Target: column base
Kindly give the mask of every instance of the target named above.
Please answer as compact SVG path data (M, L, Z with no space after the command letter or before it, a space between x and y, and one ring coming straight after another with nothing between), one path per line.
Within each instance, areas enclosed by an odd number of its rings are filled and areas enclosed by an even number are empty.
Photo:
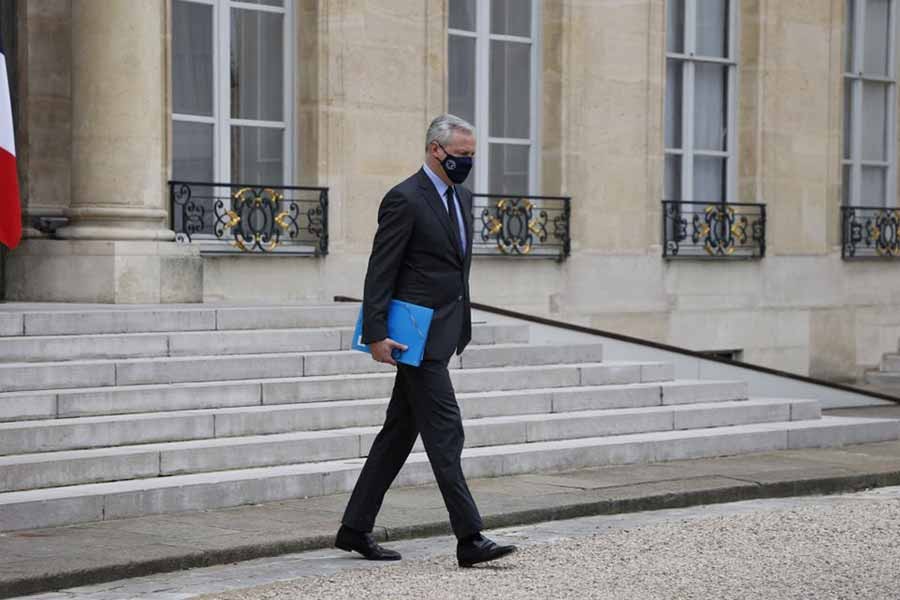
M27 239L7 255L5 274L6 299L10 301L77 302L129 304L180 303L203 302L203 261L197 249L169 242Z
M175 233L164 226L168 214L165 210L114 206L108 207L81 206L65 209L65 215L70 219L70 223L58 229L54 237L67 240L144 241L174 241Z

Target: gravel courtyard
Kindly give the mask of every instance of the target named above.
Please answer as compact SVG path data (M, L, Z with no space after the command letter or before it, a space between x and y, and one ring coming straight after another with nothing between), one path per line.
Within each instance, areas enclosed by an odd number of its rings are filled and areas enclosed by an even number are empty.
M445 540L445 554L373 568L355 568L237 591L201 596L205 600L267 600L384 598L389 599L527 599L588 598L625 600L652 599L900 599L900 491L886 491L843 496L819 502L811 498L792 506L789 499L772 509L723 514L721 507L701 507L683 517L655 523L630 525L623 515L618 527L584 518L570 523L583 529L532 540L526 527L506 538L523 546L518 554L491 565L465 570L457 568L450 540Z

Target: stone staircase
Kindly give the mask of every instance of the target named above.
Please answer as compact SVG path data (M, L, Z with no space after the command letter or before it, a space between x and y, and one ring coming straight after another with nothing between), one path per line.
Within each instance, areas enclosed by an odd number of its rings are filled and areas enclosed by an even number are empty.
M289 307L0 305L0 532L162 513L217 508L350 491L383 418L393 381L393 369L373 362L368 355L348 350L358 304ZM889 420L822 417L816 400L749 398L745 381L674 380L672 363L604 361L601 343L533 344L527 323L476 322L472 347L451 361L451 373L465 422L464 470L472 478L546 471L892 440L898 437L898 422ZM434 481L426 457L418 444L395 485L416 485Z
M900 397L900 342L898 342L898 353L885 353L877 371L871 371L866 374L866 383L880 391Z

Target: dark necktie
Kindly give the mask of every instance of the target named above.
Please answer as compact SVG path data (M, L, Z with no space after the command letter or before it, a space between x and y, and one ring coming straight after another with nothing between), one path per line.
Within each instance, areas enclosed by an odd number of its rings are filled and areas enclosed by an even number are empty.
M459 220L457 215L456 202L454 196L454 190L452 186L448 186L445 195L447 202L447 206L451 223L451 230L453 233L454 241L459 247L463 256L465 253L465 249L462 244L459 228Z

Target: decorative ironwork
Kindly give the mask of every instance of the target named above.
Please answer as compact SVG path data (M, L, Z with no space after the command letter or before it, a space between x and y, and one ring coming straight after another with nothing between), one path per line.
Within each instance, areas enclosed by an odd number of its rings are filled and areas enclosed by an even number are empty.
M489 194L473 194L473 255L483 255L551 258L561 261L570 255L570 197L520 196Z
M900 259L900 207L866 207L842 206L842 258L847 259L871 258L878 259Z
M710 203L663 201L663 256L668 259L679 258L726 258L758 259L765 256L766 242L766 208L764 204Z
M276 186L173 181L169 183L171 207L171 225L176 234L176 242L200 244L202 253L258 253L324 255L328 253L328 189L317 187Z

